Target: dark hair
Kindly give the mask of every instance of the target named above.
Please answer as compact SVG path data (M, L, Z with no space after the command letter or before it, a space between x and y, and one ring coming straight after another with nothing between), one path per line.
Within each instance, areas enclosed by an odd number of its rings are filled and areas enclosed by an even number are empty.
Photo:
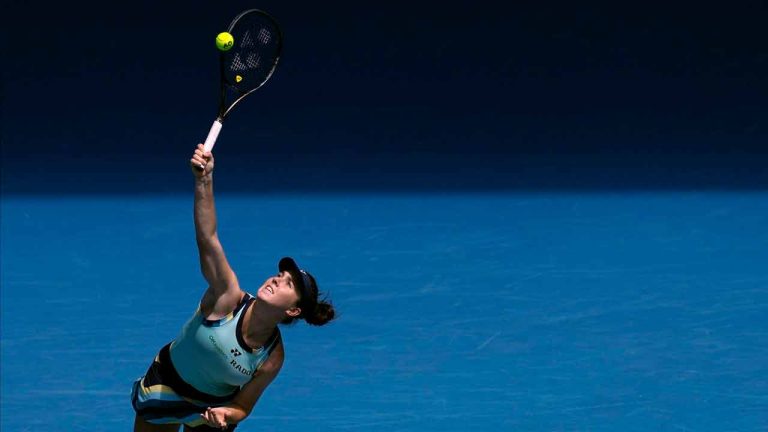
M279 271L286 271L290 273L296 287L296 291L299 296L299 300L296 305L301 309L301 314L297 317L286 316L281 323L284 324L293 324L297 318L304 319L309 325L322 326L335 318L335 311L333 306L326 296L319 298L320 292L315 279L310 273L299 268L295 260L290 257L283 257L278 264Z
M300 315L296 317L287 316L281 323L287 325L295 324L297 319L302 319L310 325L318 326L322 326L335 319L336 315L334 307L332 303L326 298L319 300L312 311L307 311L302 309L302 311Z
M329 322L335 318L335 310L331 302L323 300L319 301L313 311L308 315L302 317L308 324L316 326L321 326Z

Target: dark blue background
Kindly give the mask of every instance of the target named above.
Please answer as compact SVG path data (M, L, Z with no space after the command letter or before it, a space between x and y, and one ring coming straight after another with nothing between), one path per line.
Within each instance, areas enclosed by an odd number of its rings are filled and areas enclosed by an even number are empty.
M8 193L116 192L172 192L189 190L186 162L195 144L204 138L216 114L217 66L213 37L241 10L256 6L275 14L285 33L285 54L273 79L235 111L225 124L216 149L221 188L240 191L614 189L764 189L768 182L765 172L768 107L768 56L765 2L736 2L725 5L535 2L516 4L508 2L282 2L172 3L139 1L119 8L109 2L10 2L3 14L3 192Z

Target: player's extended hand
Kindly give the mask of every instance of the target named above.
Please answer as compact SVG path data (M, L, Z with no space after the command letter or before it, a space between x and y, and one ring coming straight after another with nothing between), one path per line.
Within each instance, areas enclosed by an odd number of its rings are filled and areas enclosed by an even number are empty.
M203 144L198 144L196 149L190 161L190 166L195 177L198 178L208 175L213 171L214 165L214 159L211 152L205 152Z
M225 418L226 408L221 407L213 408L209 407L201 415L208 425L212 427L225 428L228 426Z

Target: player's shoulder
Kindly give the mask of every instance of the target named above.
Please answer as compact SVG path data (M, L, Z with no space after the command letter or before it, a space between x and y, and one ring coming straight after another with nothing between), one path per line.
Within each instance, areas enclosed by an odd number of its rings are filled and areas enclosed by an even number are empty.
M220 318L243 308L252 296L238 287L240 286L236 286L220 295L216 295L213 290L206 290L201 300L201 304L200 309L203 316L211 319Z

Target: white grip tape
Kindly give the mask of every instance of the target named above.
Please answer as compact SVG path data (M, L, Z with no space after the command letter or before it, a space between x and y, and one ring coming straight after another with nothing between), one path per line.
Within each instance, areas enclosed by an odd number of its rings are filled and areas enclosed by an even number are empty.
M209 132L204 144L204 149L206 153L212 150L214 146L220 131L222 127L222 124L218 119L214 121L212 126Z

